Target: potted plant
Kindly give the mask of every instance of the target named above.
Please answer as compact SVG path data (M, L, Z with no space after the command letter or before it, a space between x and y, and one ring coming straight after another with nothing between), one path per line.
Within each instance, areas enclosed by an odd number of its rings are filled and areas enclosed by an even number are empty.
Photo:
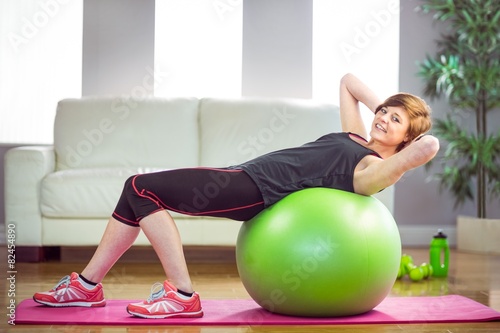
M475 200L477 211L477 218L458 217L457 226L457 244L459 249L474 251L500 253L500 221L487 219L486 205L489 199L499 201L500 193L500 132L488 131L487 124L487 113L500 109L500 0L425 0L418 8L425 13L434 13L434 19L438 22L447 24L447 32L437 41L438 51L435 56L429 56L419 64L419 75L425 82L425 94L432 98L445 97L452 109L444 119L436 119L434 126L434 132L446 147L441 159L442 171L436 175L440 182L441 188L450 190L454 196L456 205L460 205L469 200ZM475 130L468 130L468 124L475 119ZM477 245L471 237L478 241ZM480 224L484 224L482 231ZM468 117L471 113L474 117Z

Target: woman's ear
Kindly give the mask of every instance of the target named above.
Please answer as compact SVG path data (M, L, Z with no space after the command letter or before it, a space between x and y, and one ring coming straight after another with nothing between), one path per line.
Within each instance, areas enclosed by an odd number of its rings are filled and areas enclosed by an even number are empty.
M399 152L405 148L409 145L407 141L405 140L406 141L402 141L396 148L396 152Z

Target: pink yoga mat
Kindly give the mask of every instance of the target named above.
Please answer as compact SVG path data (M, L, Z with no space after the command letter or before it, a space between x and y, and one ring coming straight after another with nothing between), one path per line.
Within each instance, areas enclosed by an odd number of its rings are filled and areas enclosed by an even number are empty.
M297 325L373 324L406 323L474 322L500 320L500 313L486 306L465 297L453 295L434 297L388 297L373 310L361 315L348 317L326 318L311 318L286 316L274 314L262 309L253 300L202 300L204 317L199 318L143 319L130 316L125 309L126 305L137 300L108 300L106 307L100 308L51 308L39 305L30 299L22 301L16 309L16 324L61 325L202 325Z

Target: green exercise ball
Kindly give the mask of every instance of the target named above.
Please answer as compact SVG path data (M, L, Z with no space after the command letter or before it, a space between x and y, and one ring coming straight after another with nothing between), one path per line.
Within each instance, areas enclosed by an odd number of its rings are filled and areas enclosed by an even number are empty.
M401 241L397 226L391 214L385 206L375 198L338 190L323 188L310 188L293 193L264 210L252 219L243 224L238 234L236 250L237 267L244 286L251 297L263 308L274 313L296 316L319 317L348 316L364 313L373 309L388 295L397 277L401 254Z

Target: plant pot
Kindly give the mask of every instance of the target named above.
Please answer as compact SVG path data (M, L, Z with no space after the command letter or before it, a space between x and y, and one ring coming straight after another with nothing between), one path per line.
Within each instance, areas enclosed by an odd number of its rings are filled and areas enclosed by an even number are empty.
M458 216L457 221L457 249L461 251L489 254L500 254L500 219L485 219L474 217L462 216Z

